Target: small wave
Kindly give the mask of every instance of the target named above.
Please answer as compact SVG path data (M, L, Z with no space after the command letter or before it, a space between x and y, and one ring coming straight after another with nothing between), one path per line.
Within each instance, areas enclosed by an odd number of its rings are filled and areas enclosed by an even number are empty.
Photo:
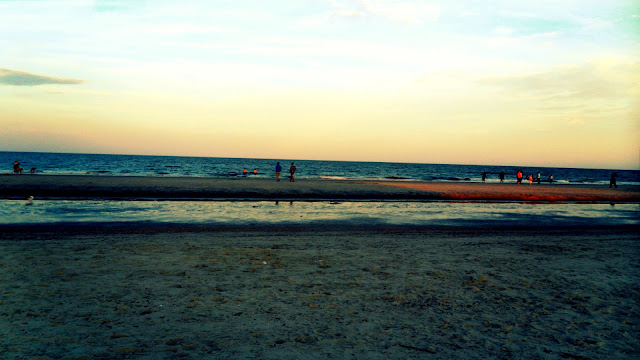
M321 179L332 180L348 180L349 178L341 176L320 176Z
M412 178L397 176L386 176L385 179L402 180L409 180Z
M452 177L443 177L445 178L437 177L433 177L430 179L437 181L471 181L471 178L465 177L466 178Z

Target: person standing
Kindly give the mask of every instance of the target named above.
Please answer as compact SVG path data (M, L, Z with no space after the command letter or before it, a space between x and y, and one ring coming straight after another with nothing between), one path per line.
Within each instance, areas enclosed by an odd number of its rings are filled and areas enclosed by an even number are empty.
M292 162L289 170L290 174L290 182L295 182L294 175L297 169L293 162Z
M485 173L484 171L482 174L482 182L485 182L487 175L486 171Z
M539 171L538 170L537 175L536 180L537 178L537 183L540 184L541 180L541 175Z
M17 174L21 174L23 169L20 167L20 163L16 160L13 164L13 172Z
M528 178L528 179L530 186L531 186L534 179L533 176L533 174L530 174Z
M502 170L499 174L500 183L503 183L505 176L505 174Z
M521 170L518 170L517 175L516 173L517 181L517 185L520 185L522 181L523 177L523 174Z
M611 188L613 185L616 189L617 188L617 184L616 179L618 175L617 176L617 172L613 172L611 175L610 179L610 183L609 187Z
M281 181L280 180L280 172L282 171L282 167L278 161L275 167L275 171L277 182Z

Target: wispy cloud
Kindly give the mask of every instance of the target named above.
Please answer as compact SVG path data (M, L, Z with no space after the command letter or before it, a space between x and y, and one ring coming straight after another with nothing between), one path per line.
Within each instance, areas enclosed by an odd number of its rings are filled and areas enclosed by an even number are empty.
M573 98L586 100L591 99L618 99L632 96L632 92L638 77L634 74L640 64L620 61L601 61L582 65L559 66L544 72L520 75L487 77L477 81L478 84L499 87L512 94L527 94L544 97Z
M441 10L439 6L421 1L416 1L410 2L391 0L362 0L362 4L367 11L373 14L386 17L388 19L396 22L408 24L420 24L426 21L437 21L440 16Z
M71 85L84 83L83 80L59 78L49 76L32 74L30 73L0 68L0 84L14 86L33 86L49 84L71 84Z
M319 25L327 22L334 18L343 18L358 19L373 16L378 16L397 23L408 24L420 24L429 21L437 21L440 16L441 10L439 6L420 0L409 1L387 0L347 0L343 1L333 0L327 0L333 9L330 13L313 16L305 20L303 25Z

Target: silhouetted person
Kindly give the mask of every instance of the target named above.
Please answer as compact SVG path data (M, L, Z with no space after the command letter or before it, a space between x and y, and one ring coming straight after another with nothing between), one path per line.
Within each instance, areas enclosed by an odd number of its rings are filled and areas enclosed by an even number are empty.
M499 174L500 183L503 183L505 176L505 174L502 170Z
M487 175L486 171L485 173L484 171L482 174L482 182L485 182Z
M294 164L293 161L289 170L290 174L290 182L295 182L294 176L295 172L297 169Z
M517 175L516 173L517 181L517 185L520 185L522 181L523 177L523 174L521 170L518 170Z
M541 175L539 171L538 170L536 179L538 184L540 184L541 180Z
M611 188L613 185L616 189L617 187L616 178L618 177L617 172L613 172L611 175L610 179L610 183L609 187Z
M549 183L552 183L553 181L553 174L551 174L548 179Z
M35 174L36 170L35 166L34 168L33 166L30 170L31 175L32 174Z
M280 180L280 172L282 171L282 167L278 161L275 168L275 170L276 178L279 183Z
M13 164L13 172L17 174L21 174L23 169L20 167L20 163L17 161L16 160Z
M247 170L245 167L242 172L244 176L245 175L247 174Z

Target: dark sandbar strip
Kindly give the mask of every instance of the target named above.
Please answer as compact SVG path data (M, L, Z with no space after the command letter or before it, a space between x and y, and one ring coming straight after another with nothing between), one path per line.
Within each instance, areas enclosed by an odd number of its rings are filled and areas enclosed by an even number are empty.
M532 185L467 183L335 180L312 180L302 179L292 183L285 179L279 182L269 179L234 179L171 177L130 177L47 175L0 175L0 199L21 199L31 196L37 199L114 199L137 200L150 199L173 200L183 199L202 200L386 200L405 200L426 201L439 200L462 201L529 201L552 202L640 202L640 186L621 186L616 189L591 185L566 185L536 184Z

